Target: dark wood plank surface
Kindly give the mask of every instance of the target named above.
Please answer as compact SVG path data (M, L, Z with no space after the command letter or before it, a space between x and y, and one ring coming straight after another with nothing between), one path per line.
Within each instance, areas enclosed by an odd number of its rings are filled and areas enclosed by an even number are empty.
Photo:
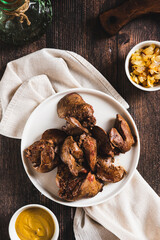
M144 92L132 86L125 75L124 66L125 57L130 49L139 42L150 39L155 40L160 40L160 30L159 26L160 18L159 14L144 16L134 20L121 29L117 35L109 38L99 24L98 15L123 1L103 0L99 1L95 0L90 1L86 0L81 1L77 0L53 0L53 22L51 26L43 37L37 41L29 45L17 48L0 44L0 77L3 75L6 65L10 61L40 49L47 47L69 50L73 51L81 55L94 65L110 82L115 88L126 100L130 106L129 111L133 117L137 125L139 131L141 142L141 154L138 169L142 176L160 196L160 171L159 150L160 120L159 116L160 112L160 92ZM39 203L48 207L54 212L58 219L60 226L60 231L59 240L70 240L74 239L73 228L73 220L75 209L63 206L53 202L42 195L31 183L25 172L21 161L20 150L20 140L11 139L0 135L0 239L5 240L9 239L8 232L8 227L9 221L12 215L17 209L26 204L35 203Z

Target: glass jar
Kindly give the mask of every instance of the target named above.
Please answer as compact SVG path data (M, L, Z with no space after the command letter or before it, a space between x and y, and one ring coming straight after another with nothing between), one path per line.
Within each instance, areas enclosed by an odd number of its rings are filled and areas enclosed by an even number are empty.
M44 34L49 24L52 20L52 8L51 1L49 0L0 0L0 40L8 44L20 45L36 40L43 34Z

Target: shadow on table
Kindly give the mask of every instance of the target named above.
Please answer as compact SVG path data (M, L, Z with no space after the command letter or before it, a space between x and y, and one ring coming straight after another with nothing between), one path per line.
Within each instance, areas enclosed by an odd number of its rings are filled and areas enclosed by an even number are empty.
M106 32L105 31L101 25L100 20L98 15L96 18L92 18L88 19L86 23L88 30L91 33L94 40L99 40L107 38L108 38L112 37Z

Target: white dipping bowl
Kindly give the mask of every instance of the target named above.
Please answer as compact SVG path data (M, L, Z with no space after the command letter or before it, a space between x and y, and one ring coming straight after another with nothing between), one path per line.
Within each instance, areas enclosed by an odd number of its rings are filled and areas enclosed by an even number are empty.
M156 46L160 48L160 43L159 41L147 40L149 41L145 41L141 42L133 47L129 52L126 58L125 63L125 71L128 78L131 83L136 87L142 90L147 91L155 91L160 90L160 85L158 86L151 87L147 88L135 83L131 78L130 74L129 65L130 59L132 54L135 53L136 50L146 47L150 46L151 44L155 44Z
M25 206L24 206L16 211L12 217L9 224L9 235L11 240L20 240L20 239L17 234L16 232L15 225L17 218L21 212L22 212L27 209L35 207L40 208L45 210L50 214L53 219L55 225L55 229L53 237L52 236L51 240L57 240L59 235L59 225L56 217L51 210L50 210L46 207L42 205L36 204L30 204Z

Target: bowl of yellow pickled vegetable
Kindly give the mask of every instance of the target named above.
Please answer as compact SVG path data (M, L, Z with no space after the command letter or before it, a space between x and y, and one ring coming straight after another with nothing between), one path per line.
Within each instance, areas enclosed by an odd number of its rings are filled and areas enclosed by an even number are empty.
M23 207L16 211L12 217L9 224L9 235L11 240L32 240L37 239L52 240L56 240L58 239L59 231L59 227L57 219L53 212L44 206L37 204L31 204Z
M149 40L150 41L145 41L138 44L133 47L128 54L126 58L125 64L125 68L126 74L131 83L138 88L145 91L155 91L160 90L160 43L159 41L155 41Z

